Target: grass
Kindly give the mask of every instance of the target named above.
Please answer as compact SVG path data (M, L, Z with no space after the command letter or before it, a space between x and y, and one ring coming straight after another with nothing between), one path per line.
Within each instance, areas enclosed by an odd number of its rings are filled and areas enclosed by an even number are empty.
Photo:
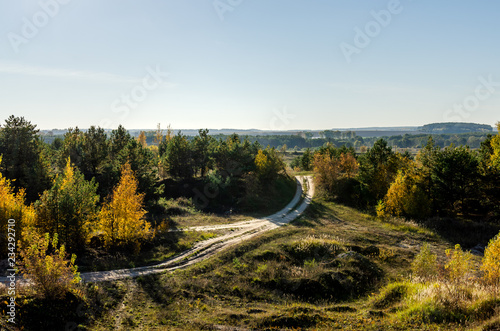
M143 243L140 251L136 252L132 249L123 248L112 250L96 249L88 249L78 258L77 263L80 271L97 271L146 266L162 262L192 247L197 242L215 237L223 233L223 231L179 231L171 232L171 230L207 225L226 224L249 220L255 217L267 216L283 208L292 198L295 193L296 187L295 180L283 177L277 180L274 186L270 187L266 194L255 198L252 202L256 204L253 208L259 212L243 214L222 214L204 213L196 209L192 200L183 197L169 200L160 199L157 208L163 210L163 217L155 217L150 220L157 230L153 240Z
M198 231L184 231L182 232L170 232L160 233L155 237L153 241L145 243L141 248L141 251L137 253L123 249L111 251L107 251L95 249L89 249L76 261L80 271L98 271L137 267L151 265L162 262L180 253L193 247L195 243L201 241L216 237L222 232L218 231L212 231L208 232Z
M303 216L289 225L265 233L224 251L212 258L183 270L162 274L97 284L85 284L87 297L80 308L84 313L76 323L89 330L211 330L226 326L263 330L292 330L303 329L326 330L494 330L500 323L498 295L489 293L493 289L478 285L464 292L434 281L423 283L409 280L411 262L424 242L428 242L432 250L442 259L446 248L453 245L430 228L402 220L380 221L369 215L345 206L315 199ZM69 308L60 312L59 320L66 323L74 320L76 312Z

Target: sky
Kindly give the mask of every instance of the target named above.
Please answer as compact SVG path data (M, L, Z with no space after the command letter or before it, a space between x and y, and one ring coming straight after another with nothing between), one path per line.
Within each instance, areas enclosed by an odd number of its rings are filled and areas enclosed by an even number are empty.
M223 128L278 130L349 128L383 126L414 126L437 122L471 122L494 125L500 118L500 26L498 1L430 0L272 0L106 0L0 0L0 123L10 115L23 116L42 129L87 128L93 125L115 129L120 123L128 129L154 129L159 122L164 127L170 124L174 129Z

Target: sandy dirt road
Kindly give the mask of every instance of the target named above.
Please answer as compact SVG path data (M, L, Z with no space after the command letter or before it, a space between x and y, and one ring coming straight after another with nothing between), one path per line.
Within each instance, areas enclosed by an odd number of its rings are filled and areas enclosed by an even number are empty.
M194 247L168 260L158 264L149 266L107 271L87 272L81 273L82 280L86 282L95 282L115 280L171 271L189 266L209 258L213 256L220 251L249 239L266 231L277 228L286 224L300 216L311 202L314 192L314 188L313 181L311 176L296 176L297 189L294 197L286 207L274 214L264 218L257 219L229 224L219 225L212 225L193 227L177 230L174 231L200 231L227 230L227 232L221 236L196 243ZM0 277L0 282L7 282L7 277Z

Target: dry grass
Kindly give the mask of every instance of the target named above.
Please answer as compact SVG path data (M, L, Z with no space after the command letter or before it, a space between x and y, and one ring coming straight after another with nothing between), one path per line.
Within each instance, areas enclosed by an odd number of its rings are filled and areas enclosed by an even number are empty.
M453 246L431 231L417 224L400 220L383 223L369 215L344 206L316 199L303 217L289 225L263 234L187 269L169 273L88 286L87 320L83 324L90 330L213 330L222 325L246 329L269 330L295 330L299 329L326 330L465 330L473 328L493 330L500 322L497 311L498 301L493 288L478 284L464 289L436 280L428 282L408 281L412 261L424 242L429 242L433 251L440 255L437 260L443 259L445 249Z

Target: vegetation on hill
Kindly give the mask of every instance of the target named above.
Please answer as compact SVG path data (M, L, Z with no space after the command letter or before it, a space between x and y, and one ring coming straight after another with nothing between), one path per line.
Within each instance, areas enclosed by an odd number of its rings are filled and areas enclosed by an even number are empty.
M73 128L61 139L48 144L38 138L36 126L22 118L10 117L0 131L0 211L5 257L9 240L7 219L14 218L21 250L18 256L22 272L35 280L33 286L19 289L16 300L19 325L14 326L2 320L0 326L5 329L46 330L69 329L215 329L227 326L264 330L281 329L389 329L493 330L500 325L499 269L500 253L500 134L483 138L477 151L466 146L440 146L429 137L417 155L395 150L386 139L378 139L360 155L353 145L326 143L289 161L294 170L315 174L316 197L304 215L291 224L241 243L197 265L170 273L96 284L78 284L78 270L112 269L157 263L191 247L197 241L217 236L220 232L168 232L173 227L229 223L277 211L293 197L295 183L285 161L286 152L234 135L217 139L203 129L193 139L158 128L151 146L145 134L134 139L122 126L108 134L94 127L84 132ZM10 300L7 293L1 293L1 302ZM26 162L26 154L35 161Z
M0 182L2 229L7 230L7 218L16 219L17 239L36 238L25 234L23 229L28 229L43 237L48 233L52 239L55 235L69 254L77 253L77 264L84 262L84 268L108 268L100 263L85 264L98 255L100 260L110 260L105 257L127 256L130 263L140 262L136 257L141 254L140 247L151 247L153 242L171 243L173 237L164 233L173 224L172 218L176 201L184 201L184 205L200 211L231 214L236 210L244 212L259 210L258 214L277 211L287 203L295 189L295 180L287 174L281 153L272 148L249 142L236 135L218 140L208 134L208 130L200 130L198 136L190 140L180 134L174 135L169 129L164 133L159 126L155 138L155 145L148 145L143 136L134 139L122 126L108 134L101 128L92 127L84 132L76 128L69 129L62 139L56 139L50 145L40 139L35 125L23 118L11 116L0 129ZM188 245L199 239L199 235L192 235L188 241ZM181 245L176 249L167 249L169 255L186 245ZM7 231L3 231L2 242L7 243ZM0 249L6 253L7 244Z
M482 124L471 123L449 122L444 123L437 123L427 124L421 127L420 131L431 133L451 133L455 134L459 133L482 132L492 132L492 128L490 125Z

